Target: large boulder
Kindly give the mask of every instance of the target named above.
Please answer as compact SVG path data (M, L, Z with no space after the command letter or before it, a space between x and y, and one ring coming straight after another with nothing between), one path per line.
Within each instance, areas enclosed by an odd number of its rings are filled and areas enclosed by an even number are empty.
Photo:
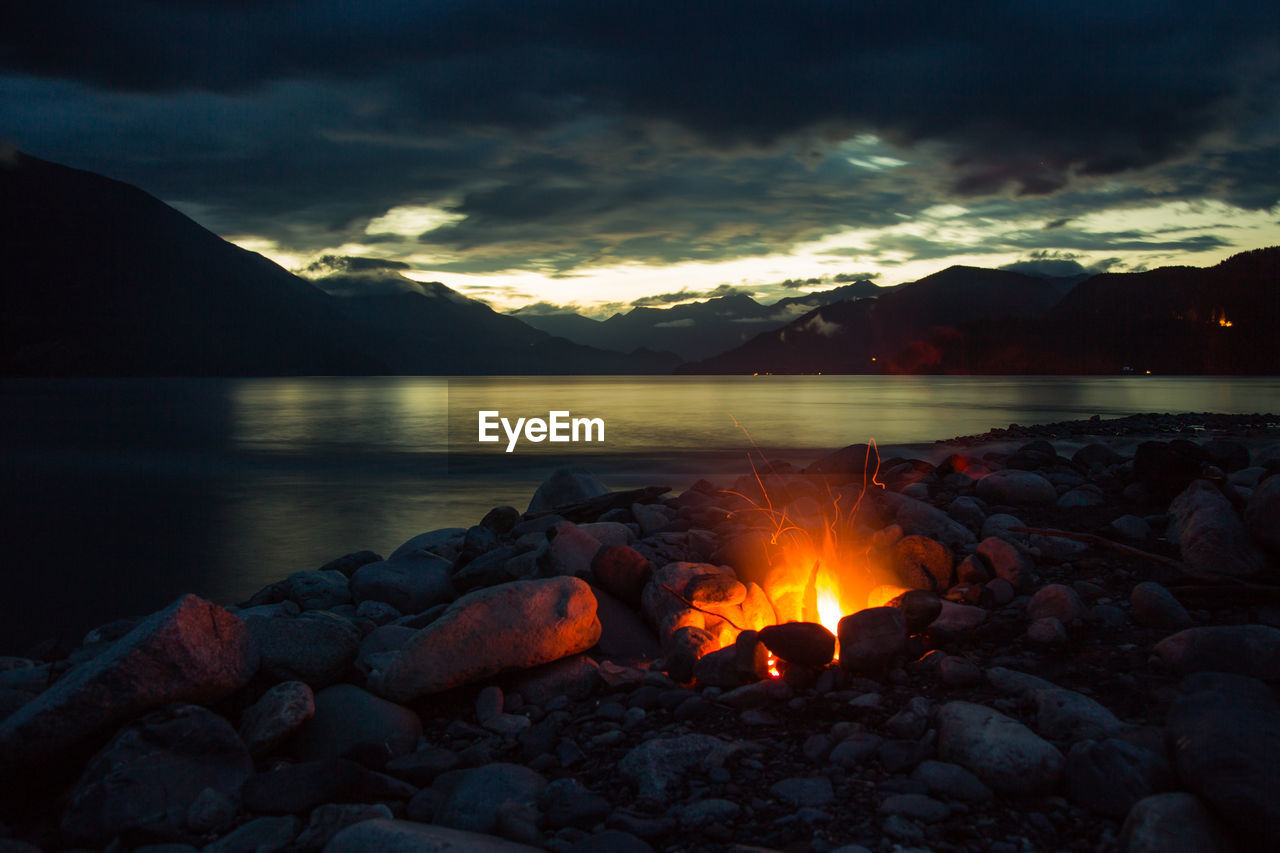
M452 564L444 558L424 550L416 550L379 562L366 564L357 569L350 579L350 589L356 603L368 600L384 602L407 614L419 613L454 598L455 592L452 582Z
M414 711L371 694L353 684L337 684L316 692L314 700L315 711L311 719L302 725L294 740L294 746L301 759L314 760L340 757L355 749L372 747L381 758L391 758L414 751L422 732L421 720Z
M986 706L955 700L942 706L937 713L939 759L966 767L995 791L1008 795L1038 795L1051 793L1056 787L1062 774L1065 761L1058 749L1015 720Z
M220 798L230 803L231 815L235 810L234 800L254 769L247 747L227 721L200 706L174 705L146 716L119 732L89 763L73 789L61 821L62 830L73 839L102 844L126 832L144 837L177 839L203 828L191 825L189 813L199 797Z
M1156 645L1152 652L1155 662L1175 674L1185 675L1200 672L1224 672L1272 680L1280 678L1280 629L1263 625L1238 625L1234 626L1208 626L1185 629L1165 638Z
M184 596L166 608L148 617L104 652L70 670L66 675L0 722L0 784L19 781L21 770L63 759L71 759L128 720L171 702L206 702L236 691L253 676L259 661L250 633L242 621L224 609L193 595Z
M530 514L547 512L605 494L609 491L595 475L584 469L567 467L555 470L536 490L526 512Z
M1057 492L1052 483L1042 476L1030 471L1010 469L990 473L978 481L976 489L978 496L992 505L1007 504L1054 504L1058 499Z
M1243 522L1230 503L1212 482L1196 479L1170 504L1169 511L1171 518L1166 534L1169 540L1180 546L1183 560L1192 572L1203 575L1220 575L1244 577L1260 574L1268 568L1266 559L1247 531Z
M1224 831L1220 823L1194 794L1183 792L1171 792L1151 795L1134 804L1123 823L1121 835L1126 853L1232 853L1238 849Z
M261 654L261 667L263 673L278 681L302 681L314 688L322 687L339 680L353 664L359 651L361 637L359 629L348 620L326 611L309 611L297 617L279 616L250 616L245 620Z
M505 670L531 667L585 651L597 643L602 629L596 614L596 601L585 581L569 577L521 581L475 591L452 603L442 616L417 633L401 651L368 676L370 690L393 701L403 702L495 675Z
M964 525L948 516L946 512L928 503L901 494L887 492L879 497L887 511L908 535L920 535L936 540L949 548L957 549L976 541L973 533Z
M1275 795L1280 755L1280 702L1273 691L1257 679L1219 673L1206 673L1188 678L1182 686L1184 694L1173 701L1167 719L1168 739L1173 746L1176 768L1185 787L1201 797L1228 826L1258 850L1280 850L1280 802Z
M906 618L903 611L896 607L886 606L864 609L843 617L839 622L837 631L840 645L840 663L843 668L854 672L883 671L891 661L904 652L906 641Z
M1275 557L1280 558L1280 476L1272 476L1262 482L1249 498L1244 515L1246 526L1257 542Z

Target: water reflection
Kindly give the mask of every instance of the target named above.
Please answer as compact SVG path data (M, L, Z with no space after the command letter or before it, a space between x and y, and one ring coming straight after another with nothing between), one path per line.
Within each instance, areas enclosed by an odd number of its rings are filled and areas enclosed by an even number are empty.
M749 445L735 418L770 455L804 463L821 451L876 437L882 444L923 442L1008 425L1159 411L1280 411L1280 379L913 377L532 377L453 380L411 377L214 380L0 381L0 508L6 520L5 601L0 621L0 654L20 649L27 639L65 632L74 637L98 622L153 610L183 591L195 591L224 602L243 598L264 584L359 548L387 552L417 533L440 526L469 526L497 503L525 506L536 484L558 464L585 464L615 489L658 483L684 488L697 476L742 473ZM518 455L474 443L475 413L482 407L529 416L557 409L606 418L606 443L602 446L529 445Z

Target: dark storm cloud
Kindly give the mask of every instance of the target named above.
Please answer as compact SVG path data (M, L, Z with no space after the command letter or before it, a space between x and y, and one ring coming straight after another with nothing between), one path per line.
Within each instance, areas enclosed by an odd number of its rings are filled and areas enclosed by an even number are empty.
M468 0L393 5L321 2L78 2L50 0L7 10L0 48L0 133L37 154L130 180L183 207L219 233L266 235L297 251L315 251L351 240L385 245L388 254L431 253L442 271L477 273L523 268L560 276L590 265L724 259L769 253L840 230L888 226L946 199L1030 205L1054 233L1099 204L1090 182L1123 173L1129 187L1105 202L1209 196L1256 209L1276 204L1280 9L1273 3L846 3L743 0L686 4ZM394 205L435 204L464 218L422 235L368 235L364 227ZM1073 248L1075 244L1031 240L1015 249ZM1114 238L1087 248L1119 248ZM855 144L867 132L883 142Z

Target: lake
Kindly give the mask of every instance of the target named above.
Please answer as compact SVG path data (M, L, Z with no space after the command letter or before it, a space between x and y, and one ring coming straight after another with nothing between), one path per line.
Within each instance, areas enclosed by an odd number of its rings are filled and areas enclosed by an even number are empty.
M615 489L662 483L682 490L702 475L727 480L747 470L752 442L770 457L806 463L823 452L874 437L883 445L928 442L1002 426L1150 412L1211 411L1237 413L1280 411L1280 379L1125 377L1084 378L831 376L691 377L282 378L250 379L6 380L0 383L0 496L6 533L0 653L19 653L37 639L78 637L98 623L153 611L186 590L229 604L286 575L366 547L386 554L415 534L442 526L470 526L495 504L525 508L537 484L560 464L585 465ZM496 411L511 422L561 411L604 421L603 443L522 443L506 454L506 442L478 443L478 411Z

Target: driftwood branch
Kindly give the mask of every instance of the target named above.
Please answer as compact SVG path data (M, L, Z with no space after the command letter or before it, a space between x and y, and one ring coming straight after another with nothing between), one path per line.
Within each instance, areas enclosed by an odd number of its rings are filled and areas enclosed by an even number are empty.
M551 510L525 514L526 519L555 514L574 522L593 520L603 513L616 508L628 508L634 503L645 504L654 503L663 495L671 491L669 486L649 486L636 489L611 492L581 501L559 506Z
M1083 533L1046 528L1010 527L1011 531L1016 532L1070 539L1109 548L1121 553L1155 562L1173 569L1189 579L1205 582L1202 586L1178 585L1178 591L1190 593L1203 593L1212 590L1259 593L1270 595L1280 595L1280 586L1253 583L1239 578L1218 574L1196 572L1182 562L1117 542L1095 534Z
M1068 539L1109 548L1124 554L1148 560L1175 569L1181 573L1194 576L1182 562L1176 560L1116 542L1096 534L1084 533L1048 528L1011 527L1007 529L1014 532Z

